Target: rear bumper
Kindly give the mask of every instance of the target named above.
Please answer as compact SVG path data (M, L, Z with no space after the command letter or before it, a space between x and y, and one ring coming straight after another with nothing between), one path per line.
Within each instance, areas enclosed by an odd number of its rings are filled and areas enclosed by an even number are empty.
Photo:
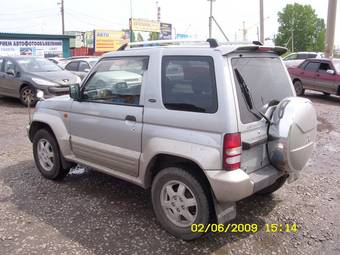
M269 186L275 182L279 178L285 174L284 172L278 170L271 166L267 166L258 170L248 174L241 169L231 171L219 170L213 170L205 171L217 201L221 203L237 201L249 196Z

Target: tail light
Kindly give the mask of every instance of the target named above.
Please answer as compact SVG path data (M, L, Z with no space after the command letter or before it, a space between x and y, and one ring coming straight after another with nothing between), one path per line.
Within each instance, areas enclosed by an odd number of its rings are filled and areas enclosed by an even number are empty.
M241 164L241 154L242 150L241 143L241 138L240 133L234 133L230 134L225 134L224 138L223 147L223 168L226 170L234 170L240 168Z

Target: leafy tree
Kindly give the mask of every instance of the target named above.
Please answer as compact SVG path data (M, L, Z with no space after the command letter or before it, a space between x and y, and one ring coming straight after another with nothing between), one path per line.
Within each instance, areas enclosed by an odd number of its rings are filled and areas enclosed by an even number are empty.
M150 32L149 35L149 40L159 40L159 33L155 32Z
M285 46L296 51L323 51L325 46L325 24L323 19L319 18L316 14L314 9L309 5L303 5L296 3L294 4L288 4L283 8L282 12L278 12L278 21L280 25L278 33L275 39L275 44Z

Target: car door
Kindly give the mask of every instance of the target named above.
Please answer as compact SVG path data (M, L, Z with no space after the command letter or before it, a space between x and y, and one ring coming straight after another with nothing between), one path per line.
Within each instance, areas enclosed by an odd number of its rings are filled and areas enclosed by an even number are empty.
M1 81L2 93L5 95L15 97L19 97L21 81L18 74L19 74L19 68L15 62L13 60L5 59L3 64L2 83Z
M141 89L143 81L143 77L147 72L148 57L120 57L101 60L86 80L82 86L81 95L81 100L72 102L72 110L70 114L70 128L72 149L76 157L80 161L98 168L106 172L119 173L131 176L138 176L139 159L141 154L141 147L143 116L143 107L140 103Z
M297 75L300 77L302 84L305 89L312 89L312 90L317 88L315 84L315 78L319 67L319 63L318 62L310 61L305 65L304 69L301 69L299 74Z
M337 93L336 78L335 73L336 73L333 67L328 61L324 61L326 62L321 62L319 66L318 73L316 74L315 83L318 88L319 91L335 94ZM326 72L331 69L334 73L333 74Z

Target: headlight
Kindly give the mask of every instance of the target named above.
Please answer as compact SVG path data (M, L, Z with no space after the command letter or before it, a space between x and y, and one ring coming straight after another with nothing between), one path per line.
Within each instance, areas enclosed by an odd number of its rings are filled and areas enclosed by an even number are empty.
M39 85L55 86L58 84L51 82L50 81L38 78L32 78L33 81Z
M80 84L81 82L81 78L78 76L77 75L76 83Z

